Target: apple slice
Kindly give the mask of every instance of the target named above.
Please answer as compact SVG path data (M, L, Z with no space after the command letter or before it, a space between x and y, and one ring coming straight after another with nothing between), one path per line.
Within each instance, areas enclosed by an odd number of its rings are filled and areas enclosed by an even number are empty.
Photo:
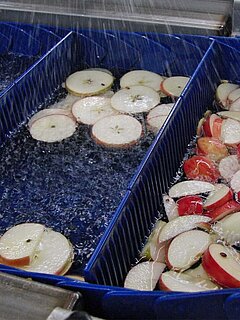
M112 108L111 105L111 99L109 98L104 97L100 96L90 96L92 97L87 97L77 101L73 104L72 108L72 112L77 121L88 125L92 125L104 117L117 114L117 111Z
M236 89L231 91L228 96L227 99L228 106L229 105L231 106L236 100L240 98L240 89L239 87L237 88Z
M240 288L240 256L238 252L231 247L225 246L221 244L214 243L209 246L208 250L206 250L203 256L202 263L203 267L211 279L215 282L224 287L229 288Z
M102 118L95 123L92 128L92 134L93 138L97 143L107 147L120 148L124 148L129 147L137 143L141 137L142 133L142 126L140 122L136 119L128 115L124 115L114 115Z
M120 79L120 84L121 88L129 88L133 86L144 86L149 87L155 90L155 91L159 91L160 89L160 84L164 79L163 77L153 72L144 70L135 70L127 73Z
M148 291L153 291L155 288L161 274L165 268L166 267L164 263L147 261L138 264L131 269L128 273L125 279L124 286L125 288L137 290Z
M85 70L90 71L99 71L104 72L110 75L113 75L111 71L105 68L95 67L97 68L89 68Z
M167 215L168 221L170 221L179 216L178 212L178 208L176 203L172 198L167 195L163 195L163 202L166 215Z
M236 193L240 192L240 170L237 170L239 171L235 172L231 179L230 184L231 188L235 191L233 192L237 192Z
M67 96L59 101L51 105L51 109L65 110L70 112L70 115L68 116L71 116L71 112L72 106L75 102L81 99L81 97L78 97L71 94L67 94ZM46 109L44 110L48 110L50 109Z
M212 210L223 205L225 203L233 199L233 193L232 191L227 185L223 184L216 184L215 187L215 189L211 192L210 193L204 202L204 209L208 210Z
M150 130L154 132L156 134L160 129L167 118L172 109L174 105L173 103L168 103L170 104L161 104L151 110L150 111L147 116L147 124Z
M229 214L239 211L240 211L240 204L234 200L231 200L213 210L207 211L206 212L207 215L212 218L212 221L217 221L221 219Z
M210 222L211 218L201 215L188 215L186 216L181 216L174 219L167 223L162 229L159 235L159 243L169 240L173 238L179 234L193 229L197 227L199 223L204 222Z
M235 102L234 100L230 106L229 110L232 111L238 111L239 113L240 109L240 98L236 99Z
M178 212L179 216L189 215L196 214L202 214L203 212L203 203L201 197L200 197L196 195L189 195L191 196L187 196L180 198L177 202Z
M158 93L150 87L140 86L134 86L127 89L122 89L117 92L112 96L111 101L112 107L116 110L122 113L128 113L133 114L145 112L149 111L160 103L160 97Z
M192 292L197 292L213 290L218 290L219 288L218 286L209 280L190 276L190 275L184 273L180 273L173 271L168 271L163 273L160 277L159 284L160 289L166 291Z
M227 99L230 93L239 87L238 85L226 82L223 83L222 83L217 87L216 94L216 99L217 101L223 109L228 109L229 107L228 103L228 99Z
M182 233L176 236L170 243L167 250L166 259L166 263L169 269L172 269L176 271L182 271L187 269L190 267L200 259L202 255L211 243L211 238L209 234L203 231L199 230L191 230Z
M159 243L158 242L158 241L155 243L151 241L149 246L151 259L154 261L165 263L166 252L167 242L168 241L166 241Z
M240 112L238 111L221 111L223 112L218 112L218 115L224 118L229 118L235 120L240 121Z
M169 196L172 198L178 198L189 195L196 195L198 194L210 192L214 190L214 185L211 183L203 181L191 180L187 180L189 181L184 181L174 184L169 190Z
M202 264L200 264L196 267L191 269L186 270L184 273L185 274L189 275L189 276L198 278L202 279L206 279L209 280L209 276L208 275L202 266Z
M62 275L67 272L70 267L72 263L73 257L73 249L71 243L67 240L65 236L58 232L56 232L50 229L46 229L42 237L41 241L35 253L30 265L21 268L25 270L31 272L45 273L48 274Z
M219 221L213 226L213 230L220 235L221 239L227 242L228 244L233 245L239 245L240 241L240 232L239 228L240 222L240 212L236 212L225 217Z
M13 227L3 234L0 240L0 259L1 263L8 265L19 267L31 264L36 250L43 236L45 228L43 225L35 223L23 223L25 224L20 224Z
M161 82L160 89L162 92L168 96L175 97L179 97L184 89L190 78L189 77L179 76L172 76L174 77L170 77Z
M213 137L219 140L220 140L221 136L221 131L222 129L223 119L219 117L214 119L211 129L212 134L212 138Z
M72 94L78 96L90 96L102 93L110 89L112 85L114 80L113 76L105 72L96 70L81 70L83 71L78 71L74 73L67 77L65 85L67 90L67 91Z
M231 155L222 159L219 164L219 171L221 176L228 182L232 179L233 175L239 170L240 170L240 164L237 155Z
M228 150L226 146L219 140L215 138L211 137L200 137L197 141L198 150L198 154L200 155L204 155L208 157L212 160L215 161L219 161L228 155Z
M221 140L224 144L231 145L235 145L240 143L240 122L236 120L228 118L229 119L224 120L222 124L221 133Z

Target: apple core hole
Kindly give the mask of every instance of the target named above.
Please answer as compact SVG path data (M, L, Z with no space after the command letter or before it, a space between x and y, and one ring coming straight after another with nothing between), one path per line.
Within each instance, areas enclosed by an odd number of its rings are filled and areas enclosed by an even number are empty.
M220 255L225 258L226 256L227 258L227 254L223 252L220 252Z

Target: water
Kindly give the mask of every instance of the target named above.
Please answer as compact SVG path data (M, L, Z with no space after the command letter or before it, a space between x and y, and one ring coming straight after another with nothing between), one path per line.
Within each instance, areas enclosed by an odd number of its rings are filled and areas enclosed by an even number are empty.
M0 216L1 220L0 233L2 234L7 228L23 222L39 222L64 234L74 246L75 258L71 272L82 274L84 268L125 193L128 184L130 180L145 154L153 139L152 135L148 133L141 140L139 144L131 148L123 150L113 149L106 149L96 144L90 137L90 130L88 126L80 125L73 136L60 143L53 143L49 144L32 139L26 126L5 143L0 150ZM63 96L62 88L57 97Z

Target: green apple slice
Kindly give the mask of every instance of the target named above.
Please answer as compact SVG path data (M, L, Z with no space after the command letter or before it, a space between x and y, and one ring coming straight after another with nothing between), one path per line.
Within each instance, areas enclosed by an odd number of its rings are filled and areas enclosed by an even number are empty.
M144 86L149 87L155 90L156 91L160 91L160 86L161 82L165 79L163 77L153 72L142 70L135 70L127 73L120 79L120 84L121 88L128 88L134 86Z

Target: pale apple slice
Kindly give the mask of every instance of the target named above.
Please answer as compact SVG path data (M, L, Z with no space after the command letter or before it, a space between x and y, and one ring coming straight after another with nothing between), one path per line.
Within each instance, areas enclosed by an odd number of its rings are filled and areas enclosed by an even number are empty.
M33 138L40 141L49 142L47 143L57 142L61 141L73 135L76 129L76 121L70 117L63 114L55 114L51 115L45 116L39 119L34 121L31 125L30 129L30 133Z
M169 269L172 269L176 271L183 271L189 268L200 259L202 255L211 243L211 238L209 234L203 231L199 230L191 230L182 233L176 236L170 243L167 250L166 259L166 263Z
M68 92L74 95L79 96L90 96L102 93L110 89L112 85L114 80L113 76L105 72L97 70L81 70L83 71L78 71L70 75L66 80L66 81L65 85Z
M140 122L136 119L128 115L124 115L114 115L102 118L95 123L92 128L92 134L93 138L97 143L107 147L120 148L124 148L129 147L137 143L141 137L142 133L142 126Z
M212 218L212 221L216 221L220 220L226 216L232 213L240 211L240 205L237 201L233 200L231 200L221 205L223 206L217 207L217 208L213 210L207 211L206 212L207 215Z
M229 109L228 100L228 98L227 100L229 94L236 89L240 87L238 85L226 82L223 82L225 83L221 83L217 88L216 93L216 99L217 101L223 109Z
M235 120L240 121L240 111L221 111L223 112L218 112L217 114L222 117L225 118L229 118Z
M199 223L206 222L210 222L211 218L201 215L187 215L185 216L181 216L174 219L169 222L164 226L159 235L159 243L169 240L173 238L179 234L193 229L197 227Z
M233 112L240 112L240 98L239 98L234 101L233 102L230 106L229 110Z
M225 246L221 244L215 243L209 246L208 250L206 250L203 256L202 263L203 267L211 279L215 282L224 287L229 288L240 288L240 255L236 250L231 247Z
M239 245L240 241L240 227L239 229L240 221L240 212L236 212L225 217L216 223L212 228L220 237L220 239L221 239L227 242L228 244L233 245Z
M230 183L231 188L235 191L234 192L238 193L240 190L240 170L238 170L232 177Z
M168 221L170 221L179 216L178 211L178 207L176 203L172 198L167 195L163 195L163 202L166 215L167 215Z
M77 101L73 104L72 108L72 112L77 121L88 125L92 125L104 117L117 114L117 111L112 108L111 105L111 99L109 98L98 96L90 96L92 97L87 97Z
M80 99L82 98L80 97L78 97L71 94L67 94L66 97L57 102L52 105L51 104L51 109L60 109L69 111L69 114L65 114L71 116L72 116L71 112L72 106L74 103ZM44 109L47 110L49 109Z
M233 198L233 193L232 191L227 185L223 184L216 184L214 190L210 192L210 193L205 200L203 205L206 210L212 210L223 205L225 203Z
M44 233L42 238L31 262L31 264L22 268L23 269L29 272L33 272L44 273L49 274L62 275L68 271L72 263L73 259L73 249L71 244L63 234L56 232L48 228Z
M31 264L36 250L43 236L45 228L43 225L35 223L23 223L25 224L20 224L13 227L3 234L0 240L0 259L1 263L18 267Z
M202 266L202 264L200 264L196 267L191 269L186 270L184 273L185 274L189 275L189 276L198 278L205 279L209 280L209 276L208 275Z
M161 104L151 110L150 111L147 116L147 124L150 130L154 132L156 134L160 129L163 125L168 116L172 109L174 105L173 103L168 103L170 104Z
M221 139L224 144L229 145L235 145L240 143L240 122L236 120L228 118L229 119L224 120L222 124L221 131Z
M188 181L184 181L177 183L174 185L169 189L169 196L172 198L177 198L189 195L196 195L198 194L210 192L214 190L214 185L208 182L203 181L191 180L186 180Z
M161 274L159 284L161 290L168 291L189 292L197 292L213 290L217 290L220 288L216 284L207 279L204 279L190 276L190 275L184 273L180 273L173 271L168 271Z
M179 76L172 76L174 77L170 77L161 82L160 88L162 92L168 96L177 97L179 97L184 89L190 78L189 77Z
M94 68L89 68L85 70L90 71L99 71L104 72L110 75L113 75L111 71L105 68L96 67Z
M240 170L240 164L237 155L231 155L222 159L219 164L219 171L222 177L228 182L229 182L235 173L239 170Z
M228 96L227 99L227 103L230 105L232 105L233 102L240 98L240 90L239 85L237 89L236 87L236 89L231 91Z
M116 110L122 113L127 113L134 114L138 113L147 112L156 106L160 103L160 97L158 93L150 87L140 86L133 86L127 89L122 89L117 92L112 96L111 101L112 107Z
M151 259L154 261L165 263L166 251L167 245L167 241L164 241L160 243L156 242L157 243L151 242L149 246Z
M164 263L147 261L138 264L131 269L128 273L125 280L124 285L125 288L137 290L148 291L153 291L155 288L160 276L165 268L166 267Z
M144 86L149 87L155 90L156 91L160 91L160 86L161 82L165 79L163 77L153 72L144 70L135 70L127 73L120 79L120 84L121 88L129 88L133 86Z

